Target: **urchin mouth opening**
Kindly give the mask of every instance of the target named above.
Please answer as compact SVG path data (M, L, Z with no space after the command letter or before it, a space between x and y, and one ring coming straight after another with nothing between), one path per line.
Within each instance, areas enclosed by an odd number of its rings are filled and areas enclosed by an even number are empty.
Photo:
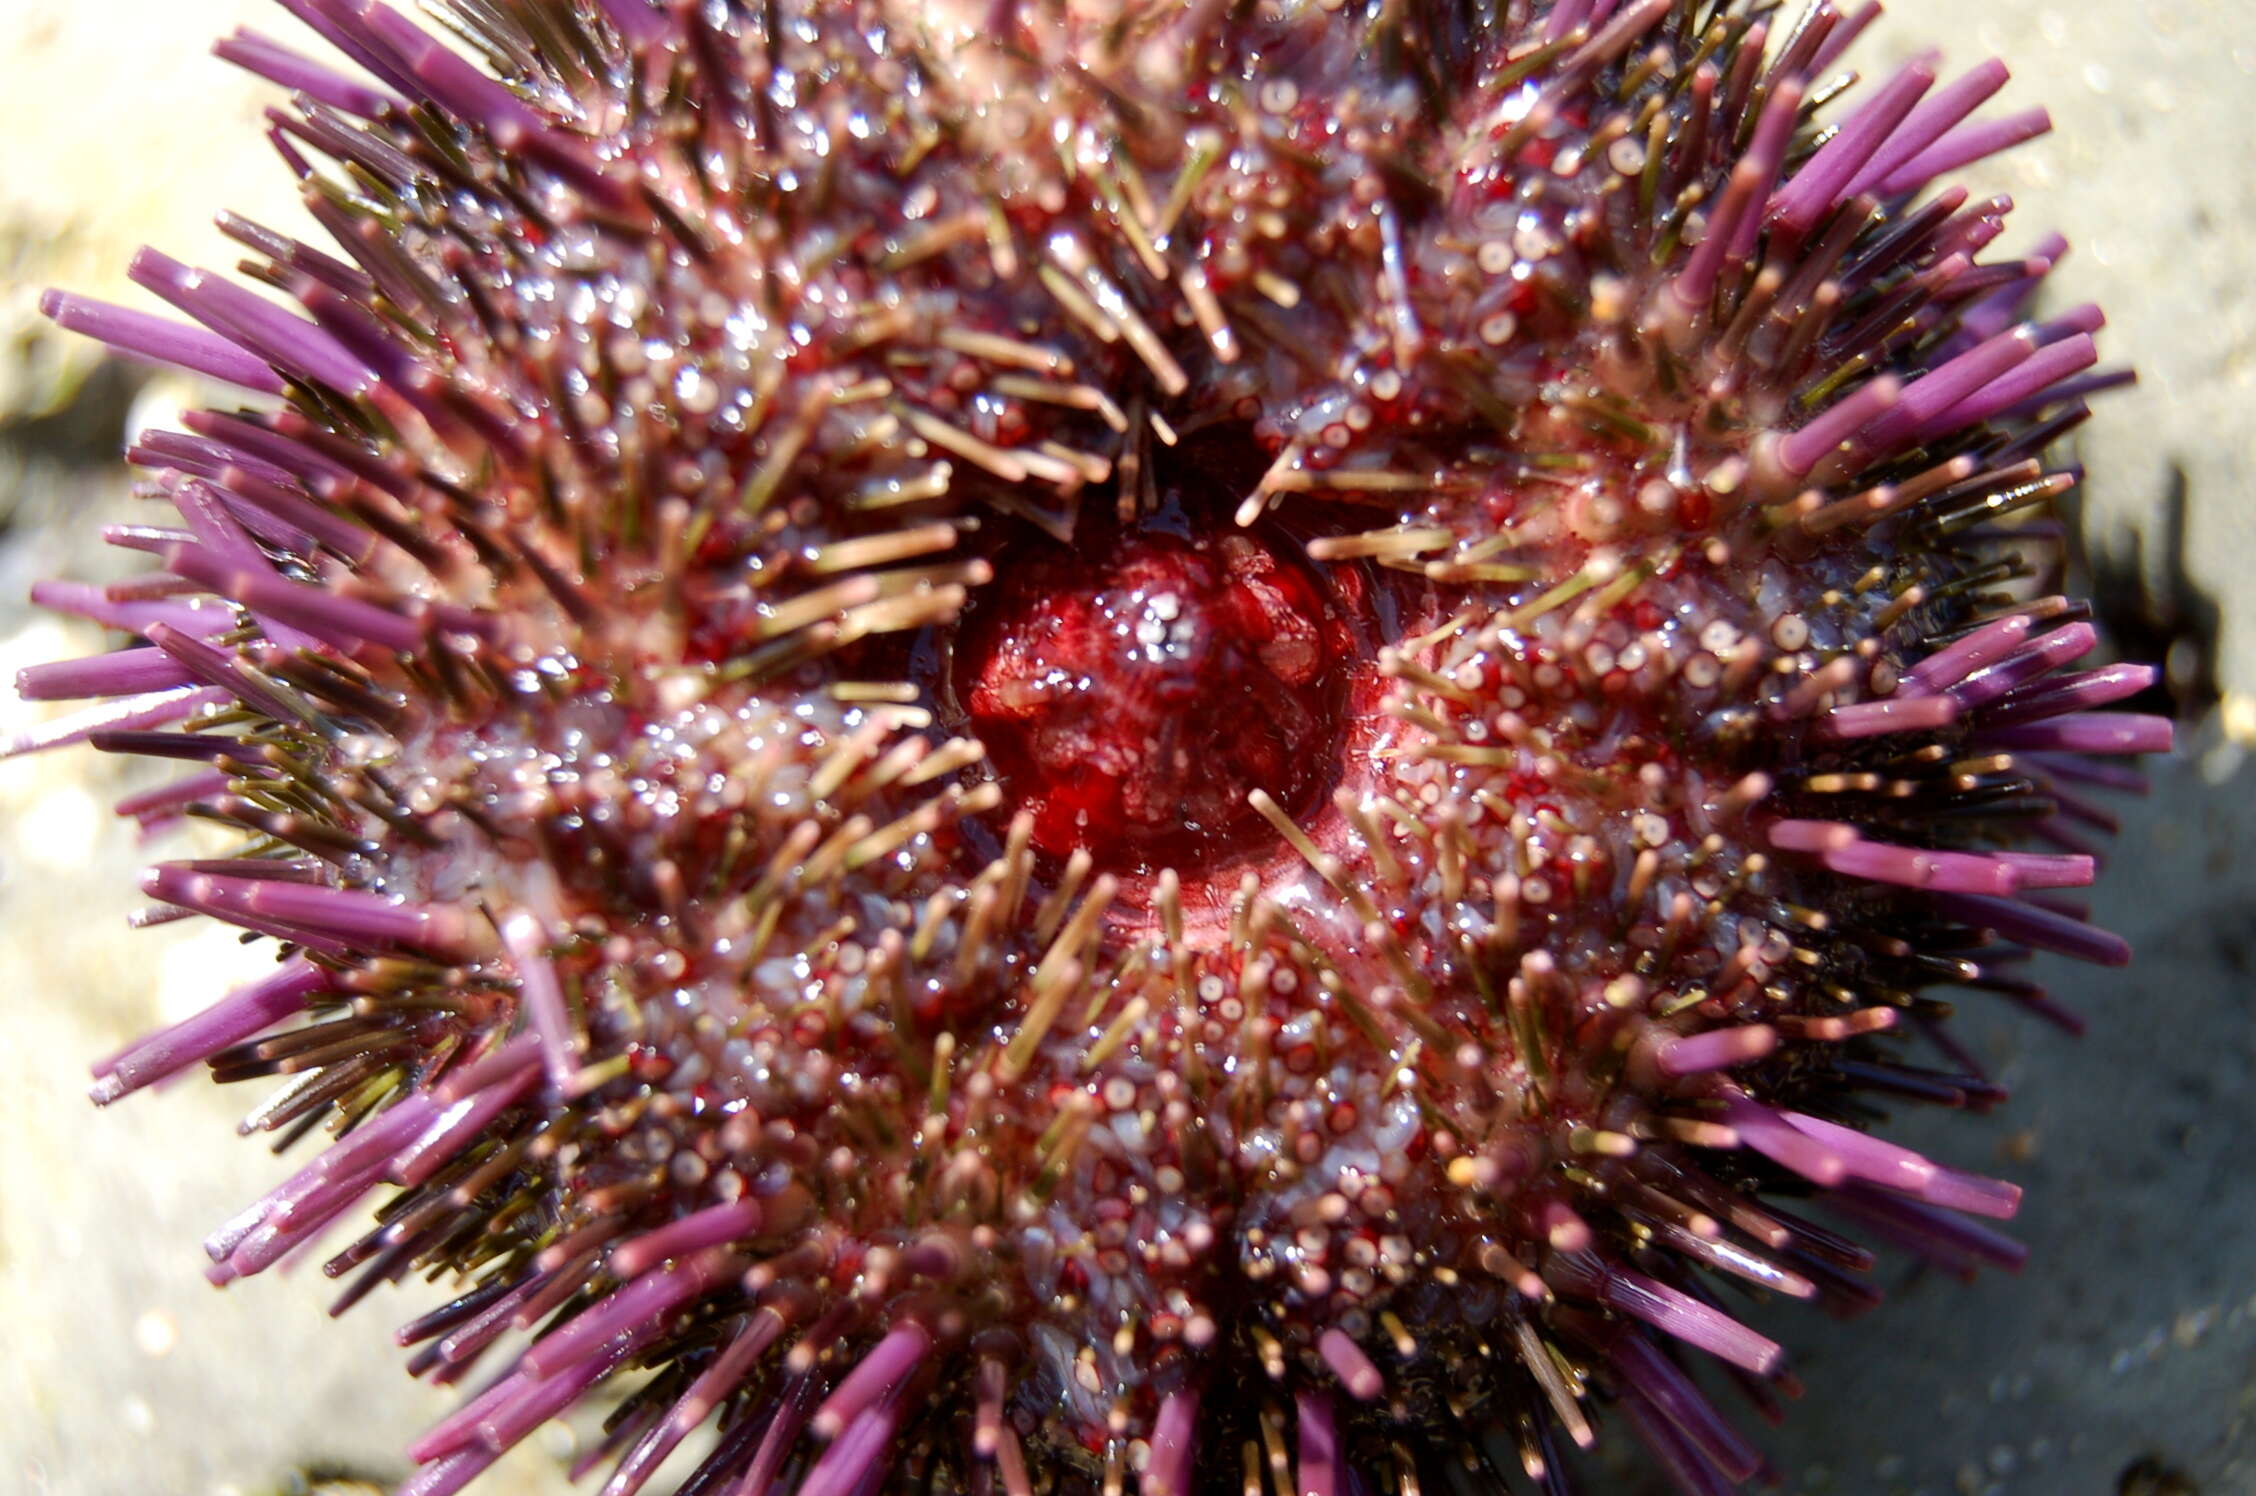
M1307 554L1307 533L1265 520L1243 527L1234 520L1236 470L1258 449L1242 427L1161 455L1143 511L1123 519L1111 493L1088 496L1068 537L1007 517L984 532L994 580L973 593L960 619L920 643L916 671L944 726L985 745L985 770L1005 791L996 826L1029 813L1035 855L1055 869L1082 853L1095 870L1114 873L1129 904L1142 905L1160 872L1172 869L1188 889L1294 855L1256 797L1301 825L1320 819L1348 770L1355 708L1374 680L1379 629L1369 580L1355 564L1318 563Z

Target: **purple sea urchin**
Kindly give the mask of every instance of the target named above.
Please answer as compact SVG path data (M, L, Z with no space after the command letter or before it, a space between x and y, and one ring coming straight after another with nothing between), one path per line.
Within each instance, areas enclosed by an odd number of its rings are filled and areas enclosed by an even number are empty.
M150 253L135 276L198 326L57 296L59 321L268 396L135 448L182 525L120 531L164 566L134 585L41 594L148 644L25 673L24 695L116 698L43 736L206 765L134 813L223 821L248 844L151 872L152 894L290 946L274 976L98 1068L104 1101L205 1060L222 1079L288 1075L253 1125L342 1136L209 1243L221 1282L285 1258L388 1184L377 1227L331 1260L350 1298L421 1269L462 1291L402 1333L436 1380L490 1379L417 1446L416 1492L453 1491L533 1426L643 1367L605 1442L625 1494L702 1422L719 1433L686 1490L1453 1490L1496 1460L1563 1489L1562 1450L1616 1408L1687 1491L1723 1490L1762 1464L1694 1383L1697 1348L1766 1406L1784 1379L1777 1348L1723 1306L1738 1287L1858 1303L1862 1249L1774 1203L1790 1195L1956 1268L2017 1254L1971 1216L2010 1215L2014 1193L1865 1136L1866 1094L1993 1100L1921 987L1969 984L2045 1007L2014 966L2028 947L2123 958L2046 891L2089 880L2077 789L2169 739L2165 722L2093 712L2147 683L2138 666L2065 673L2095 642L2078 609L2042 589L2048 534L2017 517L2070 485L2042 456L2080 417L2098 314L2018 320L2053 257L1978 264L2006 209L1928 183L2037 123L1969 124L2003 69L1944 84L1921 58L1823 128L1814 103L1861 22L1822 3L1783 35L1732 3L905 8L461 2L447 13L502 83L368 0L290 0L373 84L239 36L227 53L300 92L274 133L345 259L232 223L296 311ZM1896 1035L1938 1045L1944 1069L1907 1064Z

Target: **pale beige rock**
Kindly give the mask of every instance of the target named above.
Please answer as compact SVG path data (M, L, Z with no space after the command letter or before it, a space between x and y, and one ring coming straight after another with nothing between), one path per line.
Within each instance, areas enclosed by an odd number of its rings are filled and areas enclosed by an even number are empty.
M224 206L277 226L305 224L291 179L263 138L260 113L277 92L208 54L212 40L244 22L278 36L300 28L269 0L6 0L0 7L0 417L47 409L67 395L92 362L93 351L83 340L59 335L35 312L39 290L56 284L111 300L144 301L124 277L131 252L149 242L188 262L231 266L241 252L211 226L213 213Z
M2219 649L2222 684L2241 701L2229 718L2248 721L2256 688L2256 608L2247 607L2256 552L2256 299L2247 292L2256 253L2256 110L2256 7L2243 0L2177 0L2132 6L2089 0L1891 0L1875 49L1892 64L1931 42L1946 41L1952 65L2002 56L2016 76L1992 110L2049 107L2056 130L1962 178L1978 193L2006 191L2018 204L2011 230L1995 252L2021 250L2055 227L2072 243L2048 297L2059 308L2097 300L2111 319L2100 339L2104 366L2136 366L2140 384L2099 401L2079 444L2089 468L2087 534L2096 552L2122 554L2143 534L2147 579L2158 583L2165 560L2153 543L2174 468L2183 472L2189 498L2186 569L2199 590L2226 603Z

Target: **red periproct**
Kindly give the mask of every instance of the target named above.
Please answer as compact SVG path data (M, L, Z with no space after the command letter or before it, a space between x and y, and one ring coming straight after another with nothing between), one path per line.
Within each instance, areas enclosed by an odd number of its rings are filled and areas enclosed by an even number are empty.
M1250 828L1264 825L1247 800L1259 788L1287 807L1305 804L1332 775L1348 632L1324 582L1280 542L1236 530L1190 534L1147 528L1004 557L994 595L968 619L958 655L963 704L1014 800L1034 812L1036 847L1056 857L1086 848L1100 866L1134 870L1167 864L1191 868L1233 848Z

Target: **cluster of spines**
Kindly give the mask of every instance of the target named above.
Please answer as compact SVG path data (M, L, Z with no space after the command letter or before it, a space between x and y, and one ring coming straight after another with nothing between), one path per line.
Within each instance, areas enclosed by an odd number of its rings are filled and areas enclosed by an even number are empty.
M986 1065L958 1064L950 1034L922 1069L942 1112L952 1076L1008 1085L1053 1049L1093 1073L1129 1043L1169 1052L1181 1087L1201 1088L1202 978L1233 986L1256 1113L1280 1032L1263 1007L1280 971L1309 974L1330 1009L1441 1087L1465 1084L1427 949L1412 950L1367 888L1462 908L1476 880L1492 903L1439 964L1493 1001L1530 1097L1571 1079L1596 1094L1562 1129L1565 1188L1531 1191L1461 1263L1415 1263L1432 1277L1479 1273L1521 1294L1500 1345L1449 1350L1519 1367L1545 1417L1518 1421L1522 1462L1544 1481L1563 1429L1576 1443L1594 1376L1691 1491L1747 1478L1760 1466L1637 1320L1760 1378L1777 1374L1777 1348L1729 1319L1662 1253L1796 1295L1859 1297L1862 1259L1686 1162L1687 1149L1751 1153L1827 1191L1849 1217L1954 1266L2015 1252L1949 1212L2009 1213L2011 1195L1779 1103L1726 1075L1788 1052L1853 1084L1945 1099L1988 1099L1979 1075L1934 1075L1810 1050L1931 1018L1908 991L1932 979L1993 987L2041 1003L2010 971L2017 946L2121 958L2042 890L2089 880L2068 819L2097 816L2068 784L2115 772L2074 756L2154 751L2167 725L2089 712L2137 690L2138 667L2059 674L2094 641L2060 599L1976 601L2021 569L1998 521L2073 480L2044 470L2047 446L2111 376L2080 377L2093 361L2089 310L2030 328L2016 321L2058 246L2025 261L1977 266L2004 205L1907 201L1935 175L2028 133L2032 118L1966 123L2002 70L1935 90L1931 63L1914 62L1835 128L1813 134L1804 80L1821 77L1875 11L1819 6L1775 49L1761 21L1673 1L1563 3L1500 33L1530 38L1503 75L1544 82L1516 116L1477 136L1479 153L1511 180L1562 112L1590 111L1580 160L1540 168L1605 174L1600 238L1554 246L1658 264L1650 296L1588 309L1633 374L1588 390L1553 372L1533 385L1557 460L1501 460L1556 483L1568 526L1656 536L1561 579L1464 496L1485 477L1484 449L1427 465L1366 461L1435 338L1382 212L1376 240L1382 356L1276 423L1275 462L1244 501L1242 520L1304 495L1375 501L1406 510L1393 524L1316 541L1310 553L1482 589L1474 609L1383 662L1403 759L1444 766L1453 783L1500 781L1436 815L1403 799L1344 793L1313 838L1272 803L1259 806L1347 909L1371 989L1254 882L1227 917L1229 950L1202 972L1186 959L1178 889L1155 890L1158 934L1106 968L1100 928L1118 891L1086 858L1044 892L1016 827L985 872L931 895L908 933L872 943L879 976L938 962L961 991L1023 966L1025 1010ZM970 247L1041 257L1035 278L1083 344L1082 361L1117 347L1142 372L1119 399L1075 355L1001 328L945 327L932 340L974 366L992 406L949 413L911 375L810 380L755 406L724 510L654 498L672 480L629 415L616 444L580 425L568 380L540 412L481 386L477 340L505 359L521 332L478 214L516 214L543 234L624 225L701 266L717 252L687 203L600 163L590 132L635 49L712 24L627 1L456 18L521 89L499 85L382 4L300 0L289 7L384 85L360 85L247 34L224 53L302 95L273 119L317 214L356 264L234 220L257 277L302 303L311 321L157 254L134 277L198 326L58 296L64 323L127 351L287 399L268 412L190 417L189 434L150 436L134 459L157 472L182 527L120 527L167 569L155 581L92 589L48 584L48 604L147 638L147 647L27 672L24 694L113 700L38 742L96 745L211 766L127 807L152 824L185 812L220 820L251 838L235 857L167 864L149 882L164 910L206 913L297 948L269 978L99 1067L97 1096L111 1099L204 1059L223 1077L302 1076L253 1115L292 1134L334 1117L341 1140L209 1243L219 1279L260 1270L312 1238L384 1182L404 1187L382 1222L331 1266L362 1273L346 1299L424 1264L483 1275L478 1287L407 1330L422 1370L453 1381L509 1329L553 1328L427 1438L414 1491L455 1490L503 1448L635 1360L675 1356L606 1444L625 1496L689 1430L726 1408L715 1453L693 1481L809 1492L882 1488L913 1406L962 1324L882 1311L901 1284L947 1284L979 1240L939 1231L875 1274L816 1235L755 1263L732 1248L796 1226L749 1198L700 1206L648 1224L667 1196L632 1178L586 1181L576 1215L548 1220L542 1195L565 1137L545 1103L594 1096L633 1068L626 1053L586 1066L571 933L522 910L499 917L383 885L382 853L436 841L428 807L357 741L403 725L401 680L465 718L579 687L511 677L510 645L602 631L595 550L663 592L712 549L748 554L792 528L781 500L811 448L854 462L906 435L935 460L870 470L848 508L931 511L950 491L951 466L1065 496L1062 514L997 491L1002 511L1069 531L1072 494L1118 473L1125 506L1189 381L1167 317L1150 301L1170 275L1225 392L1239 364L1270 368L1290 332L1261 329L1333 287L1285 280L1261 252L1211 240L1212 262L1180 265L1167 230L1204 188L1259 189L1197 165L1160 201L1123 166L1082 231L1019 248L1002 213L969 209L907 236L888 262L902 270ZM1659 674L1742 709L1804 754L1791 774L1752 770L1688 799L1683 870L1640 847L1603 873L1630 894L1621 912L1625 949L1671 954L1723 911L1756 907L1780 933L1721 955L1701 995L1644 1017L1651 994L1629 970L1594 992L1523 947L1530 844L1598 878L1510 772L1577 773L1571 741L1531 748L1491 715L1477 741L1457 710L1466 668L1524 672L1526 698L1600 695L1639 645ZM912 564L957 545L944 517L793 546L804 588L689 601L751 633L717 673L731 684L775 679L856 640L948 618L982 563ZM737 871L771 940L786 892L880 864L942 821L993 808L993 785L953 791L878 819L838 796L948 781L977 760L976 744L921 748L919 714L885 683L832 682L826 694L861 724L825 747L816 818ZM1244 1444L1247 1488L1351 1489L1370 1439L1355 1404L1386 1402L1401 1316L1248 1331L1254 1360L1295 1385ZM1810 623L1748 598L1741 637L1725 649L1596 637L1604 619L1692 567L1759 575L1766 557L1814 555L1892 525L1905 566L1860 568L1827 592L1862 649L1805 649ZM1031 1488L999 1354L972 1353L968 1481ZM1781 972L1835 941L1900 974L1903 1003L1760 1002ZM1828 875L1923 896L1880 907L1910 934L1846 933L1775 888ZM1141 1489L1185 1489L1201 1402L1193 1384L1159 1394L1147 1417ZM1514 337L1559 309L1490 307L1469 320L1505 374L1441 360L1454 400L1481 410L1515 374ZM1024 1200L1038 1205L1103 1102L1078 1092L1028 1141ZM1572 501L1644 495L1667 459L1653 409L1690 434L1696 485L1663 484L1645 520ZM1624 1093L1668 1102L1605 1116L1604 1049L1570 1027L1620 1013ZM1013 403L1063 410L1097 446L1019 441ZM1470 1200L1504 1183L1496 1157L1467 1152L1444 1170ZM2059 856L1980 844L2001 815L2061 844ZM869 347L916 329L864 306ZM524 486L499 504L480 491L498 462ZM823 950L845 909L786 935ZM1423 1451L1373 1457L1414 1487ZM1484 842L1465 833L1474 804L1508 833ZM597 455L576 483L543 460ZM1195 1314L1179 1332L1195 1350L1217 1332ZM586 500L591 479L619 480L620 502ZM481 138L526 168L472 159Z

